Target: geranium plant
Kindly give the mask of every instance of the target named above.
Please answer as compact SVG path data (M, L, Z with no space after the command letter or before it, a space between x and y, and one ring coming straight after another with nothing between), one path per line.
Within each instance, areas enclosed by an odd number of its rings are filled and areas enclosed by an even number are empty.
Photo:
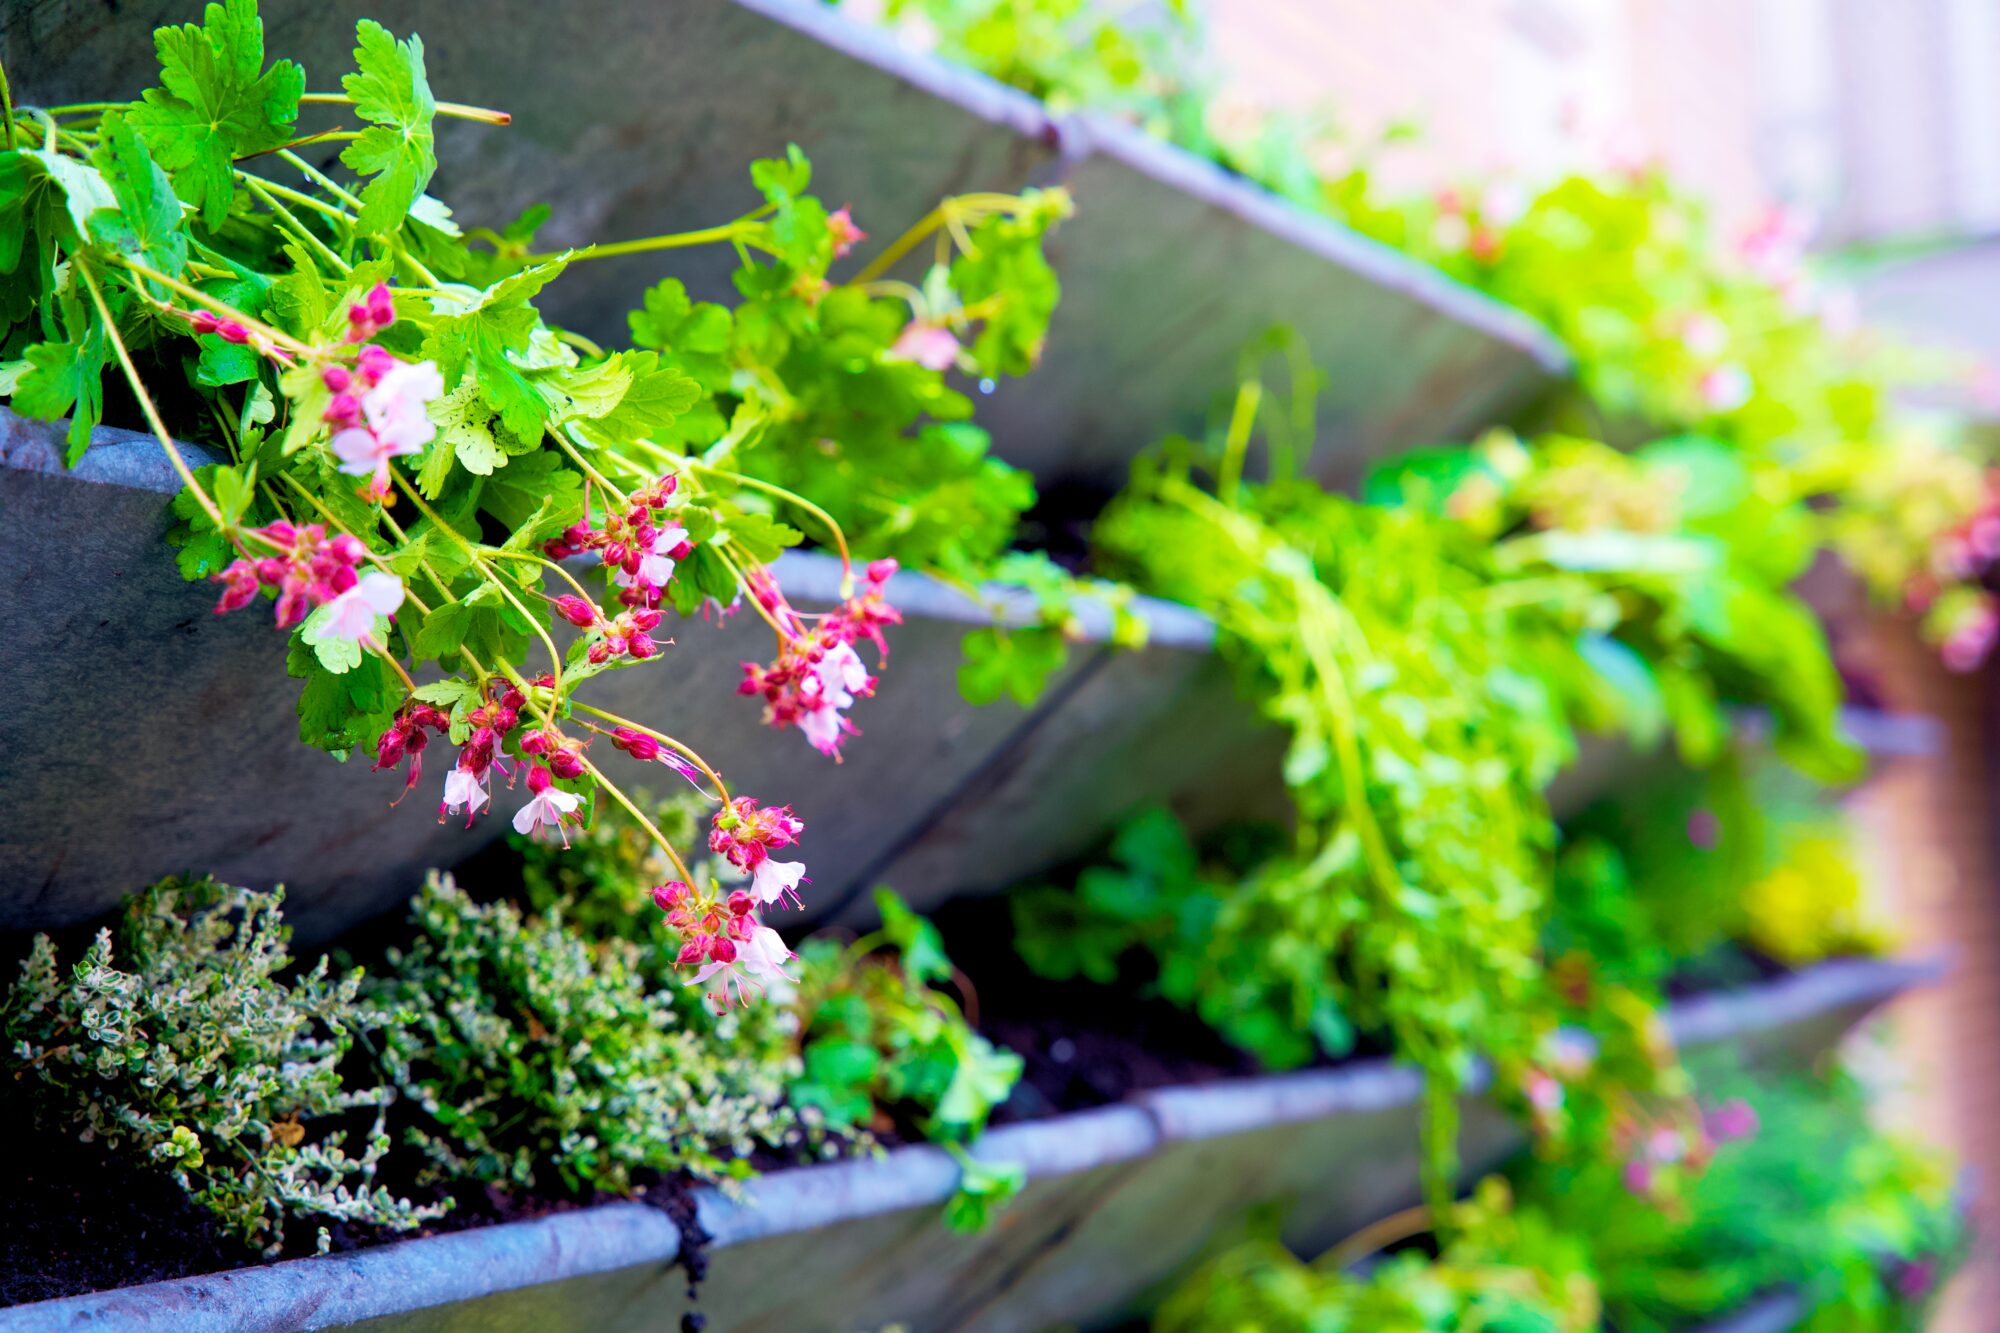
M852 282L835 286L827 270L865 237L849 215L806 194L811 168L798 149L750 170L763 205L714 229L552 254L530 251L540 212L502 231L462 230L429 187L439 115L504 126L506 114L436 100L420 43L363 19L341 91L311 92L298 64L266 60L255 0L210 4L203 22L159 29L160 84L133 102L4 109L0 185L0 299L8 326L0 380L23 415L69 419L69 460L80 458L108 406L145 422L181 479L173 536L183 574L218 585L218 614L266 603L289 642L303 740L340 756L362 751L416 789L431 742L451 743L438 817L478 820L515 789L514 829L565 841L608 801L657 839L676 873L655 897L687 931L683 962L727 1001L778 976L786 954L760 916L806 883L802 865L770 858L804 832L790 809L731 792L712 764L662 726L617 715L588 700L594 677L669 657L671 618L749 610L774 631L773 659L746 667L742 692L834 760L854 727L847 712L877 684L858 647L886 656L893 558L855 569L844 530L829 509L770 476L819 485L833 506L924 496L910 459L967 457L916 431L925 410L960 416L941 374L961 363L991 375L1032 366L1055 291L1038 240L1068 209L1060 193L948 200ZM632 323L636 347L611 350L545 321L532 302L571 262L709 242L736 248L743 310L696 305L672 279L647 294ZM600 767L601 745L665 764L714 800L710 844L754 876L747 906L695 888L680 854ZM804 535L792 517L839 554L843 600L828 613L792 607L769 566ZM889 410L842 418L833 391L836 359L898 393ZM940 253L921 289L883 277L888 264L934 236ZM955 573L1004 547L1021 500ZM359 127L305 132L303 112L322 105ZM338 143L338 166L308 159ZM825 483L830 458L845 490Z

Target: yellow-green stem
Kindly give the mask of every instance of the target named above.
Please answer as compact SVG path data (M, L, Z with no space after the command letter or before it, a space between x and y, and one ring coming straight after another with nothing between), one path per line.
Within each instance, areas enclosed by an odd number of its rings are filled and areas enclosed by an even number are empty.
M164 424L133 363L90 266L80 256L72 261L88 290L127 380L141 406L142 411L183 484L195 498L218 532L227 530L219 507L199 484Z

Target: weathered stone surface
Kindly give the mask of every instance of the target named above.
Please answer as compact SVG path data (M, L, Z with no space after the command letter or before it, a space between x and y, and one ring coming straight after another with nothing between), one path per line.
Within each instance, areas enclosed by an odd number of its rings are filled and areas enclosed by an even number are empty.
M1306 1254L1322 1251L1360 1226L1416 1201L1418 1077L1380 1060L1340 1068L1155 1091L1122 1105L994 1130L979 1145L979 1157L1023 1164L1031 1183L987 1232L961 1237L944 1229L937 1211L957 1180L951 1158L931 1146L903 1147L883 1157L785 1171L753 1181L740 1201L703 1192L699 1217L716 1238L701 1302L712 1327L763 1332L906 1327L993 1330L1103 1324L1137 1307L1199 1255L1217 1231L1255 1205L1283 1208L1285 1239ZM621 1333L670 1327L685 1307L674 1227L640 1205L615 1204L517 1224L0 1311L0 1333L41 1333L98 1328L245 1333L351 1328L387 1333L466 1333L494 1329L541 1333ZM1940 974L1935 964L1861 960L1827 963L1791 977L1675 1005L1669 1023L1686 1047L1736 1043L1761 1059L1811 1062L1874 1005ZM1512 1124L1481 1100L1467 1099L1462 1150L1469 1175L1497 1161L1520 1142ZM1758 1303L1729 1333L1782 1329L1781 1303Z

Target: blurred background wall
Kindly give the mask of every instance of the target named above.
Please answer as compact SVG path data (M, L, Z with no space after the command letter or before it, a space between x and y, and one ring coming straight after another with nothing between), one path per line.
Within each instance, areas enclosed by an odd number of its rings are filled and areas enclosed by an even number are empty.
M1212 49L1232 101L1296 109L1329 108L1350 137L1363 142L1402 122L1422 135L1380 159L1392 186L1427 188L1508 171L1536 179L1569 166L1661 160L1681 183L1710 198L1718 227L1738 231L1778 201L1816 217L1816 248L1843 256L1865 315L1917 339L1978 351L2000 365L2000 0L1363 0L1207 0ZM1901 624L1885 617L1853 651L1893 705L1939 718L1946 726L1938 755L1897 760L1853 797L1880 896L1913 952L1950 950L1957 965L1948 985L1899 1003L1879 1034L1899 1057L1905 1080L1888 1113L1958 1149L1985 1187L1980 1248L1933 1327L1953 1333L1988 1333L2000 1325L2000 1200L2000 834L1995 675L1950 676Z

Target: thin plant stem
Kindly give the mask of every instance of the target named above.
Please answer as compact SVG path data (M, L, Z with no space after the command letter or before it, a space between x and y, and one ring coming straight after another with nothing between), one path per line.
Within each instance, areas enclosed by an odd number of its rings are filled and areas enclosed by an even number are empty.
M4 125L6 150L11 151L16 147L13 121L14 113L10 86L5 70L4 62L0 62L0 125Z
M587 757L579 756L580 761L587 772L593 776L604 791L630 814L665 853L682 882L692 884L693 876L678 853L648 817Z
M434 108L436 114L453 118L471 120L500 126L511 125L512 113L453 102L435 101ZM344 93L304 93L299 99L302 104L338 105L352 105L355 99Z
M802 509L817 519L828 531L838 552L843 569L842 590L844 597L852 594L852 574L850 552L842 529L827 511L796 493L775 484L724 469L714 467L693 458L685 460L688 466L707 475L718 477L766 493Z
M126 256L114 256L111 261L149 281L157 282L178 294L263 336L296 355L309 356L312 351L310 346L287 334L190 285L168 276Z
M308 229L260 178L245 174L246 186L277 214L307 245L333 264L343 276L352 272L352 266Z
M218 531L228 530L219 507L199 484L164 424L130 357L91 267L79 256L73 261L88 290L125 375L151 428L185 487L196 497L198 503Z
M358 214L364 207L361 200L297 154L287 149L281 149L276 152L280 158L296 168L310 180L327 191Z
M730 801L727 785L716 771L691 747L673 737L597 707L577 701L572 701L572 708L610 722L614 725L628 727L670 747L693 763L715 786L723 804Z

